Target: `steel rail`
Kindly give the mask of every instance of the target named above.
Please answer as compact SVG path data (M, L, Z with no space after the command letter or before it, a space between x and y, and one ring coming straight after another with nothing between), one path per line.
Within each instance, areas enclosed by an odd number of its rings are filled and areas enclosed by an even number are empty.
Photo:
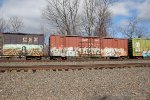
M46 70L61 71L76 70L88 69L92 70L90 69L107 69L120 68L124 68L128 67L126 68L139 67L150 67L150 63L138 63L140 64L134 63L129 63L131 64L127 63L129 64L103 64L87 65L68 65L64 66L56 65L48 65L42 66L44 65L38 66L21 66L23 67L17 66L6 66L0 67L0 72L10 71L10 72L14 70L17 72L23 71L26 72L29 70L33 70L31 71L36 72L38 70Z

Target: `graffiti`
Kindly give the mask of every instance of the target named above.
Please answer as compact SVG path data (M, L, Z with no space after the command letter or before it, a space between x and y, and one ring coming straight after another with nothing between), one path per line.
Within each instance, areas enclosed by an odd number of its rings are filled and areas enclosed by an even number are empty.
M124 49L120 48L121 49L117 48L107 48L103 49L97 48L76 48L70 47L62 49L64 48L61 48L57 49L56 47L52 48L51 49L51 53L50 51L51 56L69 56L73 57L72 56L89 55L99 56L112 57L118 57L127 55L127 53Z
M135 45L135 52L139 53L141 51L140 48L140 42L136 42Z
M51 49L51 53L50 51L51 56L70 56L70 57L82 55L89 55L87 54L96 55L100 55L100 49L98 48L89 48L91 49L87 48L76 48L70 47L62 49L62 48L57 49L56 47L52 48Z
M62 53L64 53L64 50L60 49L58 49L55 47L53 48L51 48L50 55L53 56L61 56Z
M66 50L66 56L70 56L70 57L74 56L78 56L78 51L77 53L78 50L72 47L68 47L70 48L66 48L65 52Z
M145 58L149 58L150 56L150 50L146 51L143 51L142 56Z
M41 45L26 45L16 44L18 45L14 44L16 45L10 44L6 44L8 45L4 45L3 48L3 55L8 56L20 56L21 55L26 56L24 55L33 56L42 56L43 54L43 46Z
M101 52L100 48L80 48L79 54L80 53L82 55L89 55L87 54L94 55L100 55L100 50Z
M22 48L21 55L26 55L27 53L26 46L23 46Z
M102 56L109 57L118 57L122 56L127 55L127 54L124 49L120 48L121 49L115 48L106 48L102 50Z
M72 56L70 57L75 56L80 56L89 55L98 56L113 57L118 57L127 55L127 53L124 49L120 48L121 49L115 48L107 48L103 49L97 48L75 48L71 47L65 48L58 48L58 50L55 46L54 48L51 48L51 53L50 51L51 56Z

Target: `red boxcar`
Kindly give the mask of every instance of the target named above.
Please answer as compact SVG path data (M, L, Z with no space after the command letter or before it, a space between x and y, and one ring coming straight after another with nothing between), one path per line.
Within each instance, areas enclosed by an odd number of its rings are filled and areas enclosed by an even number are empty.
M124 39L112 38L105 38L101 40L101 50L102 56L107 57L115 57L128 56L128 39Z
M67 36L55 35L51 35L50 38L50 56L59 57L71 57L86 56L109 57L115 57L128 56L128 41L127 39L123 39L105 38L101 39L98 37L90 37L72 36Z

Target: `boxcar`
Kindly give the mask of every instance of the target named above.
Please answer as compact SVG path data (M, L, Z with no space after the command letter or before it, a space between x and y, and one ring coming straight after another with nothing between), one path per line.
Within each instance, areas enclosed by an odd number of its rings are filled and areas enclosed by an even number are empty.
M16 33L1 33L1 38L2 38L0 43L2 48L1 57L26 57L27 59L30 58L34 58L32 57L39 59L43 56L43 49L44 39L44 35L42 34L32 34Z
M51 35L50 38L50 56L53 57L81 57L85 56L96 57L121 57L128 56L128 41L127 39L123 39L105 38L101 39L98 37L90 37L72 36L67 36L55 35Z
M50 44L49 48L50 46L50 56L53 57L73 57L78 56L78 52L79 46L78 48L80 37L78 36L65 36L55 35L51 35L50 37L50 41L49 46Z
M128 39L124 39L114 38L105 38L101 40L101 48L102 56L107 57L127 57L128 55Z
M3 38L1 34L0 35L0 56L2 56L2 52L3 42Z
M132 59L132 57L136 58L135 57L137 58L139 57L142 58L140 57L146 58L150 57L150 39L144 39L139 38L135 39L130 39L129 42L129 55Z

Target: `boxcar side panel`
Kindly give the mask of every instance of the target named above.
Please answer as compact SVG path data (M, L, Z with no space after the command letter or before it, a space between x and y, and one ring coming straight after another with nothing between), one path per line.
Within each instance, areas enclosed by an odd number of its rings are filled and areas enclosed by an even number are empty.
M134 39L132 40L133 52L133 56L138 57L140 56L145 57L150 57L150 39Z
M69 36L65 37L65 45L66 43L64 50L65 48L65 54L66 52L65 56L74 57L78 56L79 54L78 53L79 47L78 49L79 45L79 37L75 36Z
M14 33L3 33L4 40L2 41L4 41L3 46L3 50L2 55L5 56L18 56L16 57L21 56L41 56L39 57L43 56L43 52L44 40L44 35L42 34L30 34Z
M64 42L64 37L63 36L55 35L51 35L50 38L50 44L49 42L50 48L50 56L62 56L63 54L63 50L65 45Z
M79 49L80 53L79 51L79 56L100 56L101 52L100 48L101 42L100 38L96 37L81 37L80 48L79 47L80 51Z
M39 45L43 45L44 43L44 35L32 34L19 34L11 33L9 34L3 34L4 38L4 44L30 44Z
M127 43L128 45L127 41L128 43L127 39L115 39L111 38L113 39L102 39L102 49L101 47L102 51L101 49L102 53L102 56L105 57L114 57L127 56L128 52L128 51L127 47L128 49L127 45L128 47Z
M69 57L86 56L94 56L101 57L99 56L106 57L114 57L127 56L128 54L128 46L127 48L128 40L126 39L101 39L97 37L89 37L71 36L65 36L53 35L51 36L50 37L50 52L51 56L65 56Z
M51 35L50 38L50 56L61 57L69 56L70 57L78 56L79 42L80 41L79 37L75 36L65 36L55 35Z

